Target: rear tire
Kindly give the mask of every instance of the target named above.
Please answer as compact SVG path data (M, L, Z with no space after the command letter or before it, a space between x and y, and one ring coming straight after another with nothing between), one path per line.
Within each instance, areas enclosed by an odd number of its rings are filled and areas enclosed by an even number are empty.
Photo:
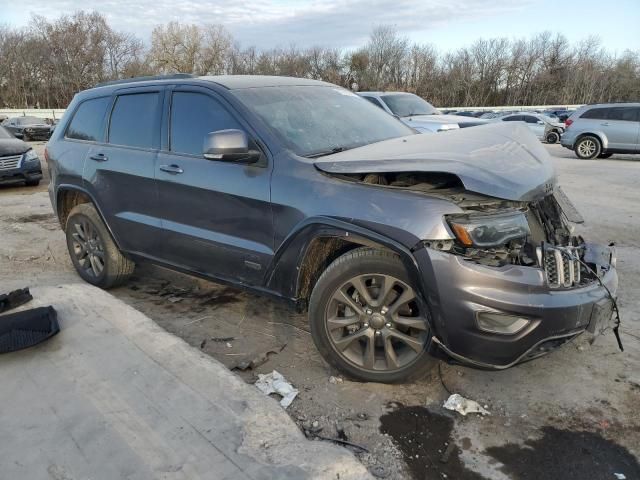
M341 256L326 269L314 287L309 304L309 317L312 337L322 357L330 364L350 377L359 381L391 383L418 378L435 366L439 362L428 353L431 337L428 311L422 313L408 275L399 257L392 252L367 248L358 248Z
M28 134L27 133L23 133L23 135L22 140L25 141L25 142L30 140L30 138Z
M574 149L576 156L581 159L592 159L597 157L600 155L602 148L600 141L597 137L591 135L587 135L580 138L575 144Z
M132 261L123 256L119 250L95 208L92 204L80 204L72 209L66 221L65 230L67 241L67 245L72 262L78 273L86 282L104 289L108 289L120 285L126 281L133 272L135 265Z

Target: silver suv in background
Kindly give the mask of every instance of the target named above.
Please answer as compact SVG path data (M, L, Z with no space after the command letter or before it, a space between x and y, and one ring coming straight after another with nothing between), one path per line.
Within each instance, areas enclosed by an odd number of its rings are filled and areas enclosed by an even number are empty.
M561 141L562 146L573 150L580 159L607 158L615 153L640 154L640 103L614 103L608 104L589 105L582 107L566 120L566 129Z
M429 103L417 95L404 92L358 92L359 95L388 113L397 117L404 123L421 133L438 132L485 124L486 121L475 118L456 115L447 115L443 114Z

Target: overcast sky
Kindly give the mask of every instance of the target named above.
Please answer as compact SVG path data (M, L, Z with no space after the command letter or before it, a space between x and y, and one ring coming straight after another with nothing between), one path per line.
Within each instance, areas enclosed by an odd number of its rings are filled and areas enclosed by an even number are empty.
M95 10L104 14L115 29L132 32L147 41L154 26L173 20L188 23L221 23L245 46L254 45L259 47L324 45L350 48L363 44L374 25L390 24L414 41L433 44L441 50L451 50L471 43L481 37L521 37L547 30L564 33L571 41L578 41L592 34L598 35L607 49L620 53L626 49L640 50L640 0L479 0L328 0L322 1L302 0L126 0L30 0L23 2L12 0L0 0L0 22L15 26L22 26L28 23L31 13L52 19L63 13L71 13L79 9Z

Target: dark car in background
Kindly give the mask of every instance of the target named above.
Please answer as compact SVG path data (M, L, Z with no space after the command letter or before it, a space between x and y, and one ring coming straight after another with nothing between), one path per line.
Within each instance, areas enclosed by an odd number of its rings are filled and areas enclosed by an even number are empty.
M29 186L33 186L38 185L42 177L42 172L40 159L30 145L21 140L16 138L3 127L0 125L0 182L10 180L10 181L23 180Z
M23 116L19 117L12 117L7 119L2 122L2 125L16 137L26 141L33 140L46 140L50 137L51 129L49 124L42 118L27 116Z
M126 281L138 261L147 261L284 300L309 316L311 336L324 359L350 376L365 381L393 382L418 375L435 364L431 353L483 368L502 369L542 355L591 328L602 328L610 322L618 281L613 250L575 237L570 221L580 221L579 215L558 186L554 168L545 149L522 122L502 122L422 136L378 107L334 84L299 78L251 76L192 77L182 75L111 83L76 94L46 148L51 176L49 191L53 208L66 235L70 258L81 278L106 289Z

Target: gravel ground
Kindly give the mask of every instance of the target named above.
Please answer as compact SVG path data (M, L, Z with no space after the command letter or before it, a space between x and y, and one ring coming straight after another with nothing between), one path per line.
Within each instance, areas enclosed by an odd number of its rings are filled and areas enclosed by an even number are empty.
M622 338L626 352L619 353L613 335L594 338L585 335L547 356L502 372L487 372L441 363L431 375L411 384L395 385L349 382L323 363L311 340L305 316L292 313L282 305L266 299L148 265L139 265L130 283L111 292L155 320L159 325L216 358L249 382L255 381L257 374L278 370L301 391L287 411L305 431L359 445L354 451L373 474L381 478L414 479L454 478L459 479L615 479L618 472L628 479L640 478L640 414L637 407L640 396L640 215L637 209L640 204L640 157L616 155L607 160L579 161L569 150L549 145L562 185L587 221L579 230L592 241L616 242L620 280L619 303L623 317ZM78 280L69 262L63 236L49 205L45 179L39 187L0 186L0 292L27 285L53 285ZM492 415L461 417L440 408L450 392L457 392L486 406ZM42 153L43 143L33 142L37 152Z

